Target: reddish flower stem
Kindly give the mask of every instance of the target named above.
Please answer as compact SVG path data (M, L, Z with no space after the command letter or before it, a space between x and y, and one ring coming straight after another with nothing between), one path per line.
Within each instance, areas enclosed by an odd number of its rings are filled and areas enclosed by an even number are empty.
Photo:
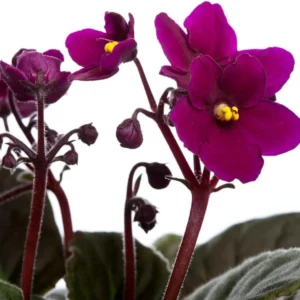
M13 200L11 199L19 196L22 195L22 194L32 190L33 185L31 183L29 184L22 185L12 189L5 192L0 195L0 205L1 205L10 200Z
M171 275L167 287L164 297L164 300L173 300L177 299L189 267L196 243L201 229L205 214L210 194L215 187L218 181L216 177L210 184L210 172L205 168L202 175L200 185L194 174L186 160L180 148L169 127L164 122L162 118L157 114L156 121L178 164L185 178L192 185L192 203L189 217L187 225ZM153 108L153 101L155 101L142 67L139 61L135 60L136 65L146 92L151 109L157 112ZM200 163L194 161L195 165L195 170L199 173L201 172Z
M59 183L54 177L53 173L49 170L48 179L48 187L54 194L58 200L59 205L62 213L62 218L64 230L64 237L65 253L65 257L68 258L71 254L70 250L69 249L69 245L73 238L74 233L73 232L72 220L71 215L69 203L66 195L64 191Z
M73 228L71 214L68 200L66 195L64 191L59 182L55 178L51 170L49 168L48 175L48 183L47 188L53 192L57 199L60 207L63 223L64 230L65 252L65 256L69 258L70 252L68 246L73 238ZM33 144L35 141L30 131L30 129L25 126L23 122L14 98L10 90L9 93L9 102L11 110L15 118L18 125L22 131L29 142ZM30 165L28 165L29 169L32 169Z
M49 167L46 160L45 143L44 105L44 97L43 92L39 91L37 93L38 129L37 154L36 160L33 162L34 166L34 173L33 194L26 240L25 245L21 279L21 288L23 292L24 300L30 300L31 296L34 276L34 269L42 224L43 216L44 212L46 192L48 172Z
M124 300L131 300L135 299L135 287L136 283L135 274L136 276L135 267L135 250L134 241L132 233L132 218L131 216L132 208L129 201L133 196L133 180L135 172L138 168L145 165L145 163L138 163L130 171L128 179L126 197L124 213L124 256L125 260L124 265L125 263L125 283Z
M164 300L175 300L178 296L182 285L186 276L191 260L197 240L199 233L201 229L205 214L210 194L210 190L201 188L202 189L196 189L192 191L192 203L189 217L187 225L176 259L168 285L164 296Z
M141 78L144 88L145 91L152 111L155 112L157 108L157 105L154 97L149 84L142 66L138 58L135 58L134 62L137 68Z

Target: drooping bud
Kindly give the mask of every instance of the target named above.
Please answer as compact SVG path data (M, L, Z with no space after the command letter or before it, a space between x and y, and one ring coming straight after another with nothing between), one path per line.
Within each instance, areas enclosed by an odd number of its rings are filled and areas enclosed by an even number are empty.
M45 134L46 139L49 145L50 146L54 145L54 144L56 141L58 134L56 131L49 128L48 128Z
M135 149L141 146L141 145L143 141L143 137L140 124L138 120L129 118L130 119L126 119L117 127L116 136L122 147L130 149Z
M78 164L78 156L77 152L73 150L70 150L66 152L63 156L63 161L68 165L73 165Z
M84 143L88 145L94 144L96 142L98 135L98 133L95 127L91 124L87 124L82 126L79 128L78 136L80 140Z
M150 163L145 166L148 179L150 186L156 189L162 189L166 188L169 184L170 180L165 177L168 176L172 176L172 174L169 168L164 164L156 163L157 162L153 163Z
M138 222L139 225L146 233L155 227L156 221L156 215L158 212L155 206L154 206L146 200L142 198L133 198L136 204L137 204L135 210L134 222Z
M8 153L4 155L2 159L2 167L6 168L7 169L14 169L16 167L17 163L16 159L15 158L11 153Z

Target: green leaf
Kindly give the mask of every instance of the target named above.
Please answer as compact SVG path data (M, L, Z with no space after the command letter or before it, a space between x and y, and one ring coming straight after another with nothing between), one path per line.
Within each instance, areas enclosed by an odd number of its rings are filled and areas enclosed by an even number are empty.
M31 193L26 193L0 206L0 218L1 222L0 239L0 274L1 278L18 285L20 279L22 259L26 233L28 224L31 198ZM37 294L43 294L50 289L53 288L58 280L63 277L65 272L63 251L61 238L56 225L50 202L47 199L46 204L44 218L38 253L37 262L35 270L35 276L33 292ZM23 171L17 170L12 176L9 171L0 168L0 194L21 184L17 180L18 175Z
M255 300L274 300L281 296L287 296L291 295L300 288L300 249L295 248L287 250L278 250L271 252L262 253L257 256L248 259L239 266L234 268L222 275L212 280L199 288L191 295L184 299L189 300L225 300L223 299L234 300L248 299Z
M1 280L0 281L0 299L3 300L23 300L23 297L21 291L18 287L8 283Z
M262 252L281 248L300 247L300 241L299 237L300 227L300 213L290 213L270 217L262 219L257 219L234 225L206 243L202 244L196 248L190 268L186 278L182 292L182 296L192 293L198 287L231 268L238 265L246 259L254 256ZM156 249L161 251L165 257L169 259L170 263L174 261L180 241L180 236L166 235L155 242Z
M118 233L97 233L77 232L73 243L72 250L73 254L67 263L67 273L66 280L69 293L69 299L73 300L94 299L92 300L102 299L109 300L122 299L123 286L124 282L123 257L123 246L122 235ZM167 261L160 255L153 250L144 246L136 241L137 279L137 285L136 298L146 300L160 300L162 296L169 274L169 267Z

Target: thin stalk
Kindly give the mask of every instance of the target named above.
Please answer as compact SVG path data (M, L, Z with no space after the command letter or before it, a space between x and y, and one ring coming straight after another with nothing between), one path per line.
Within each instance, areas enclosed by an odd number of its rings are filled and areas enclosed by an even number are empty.
M9 127L7 119L7 117L3 117L3 122L5 130L5 131L9 132Z
M0 206L5 203L11 200L13 200L12 199L32 190L33 185L30 183L31 184L27 184L19 186L5 192L0 195Z
M124 213L124 255L125 263L125 282L124 287L125 285L124 298L126 300L135 300L135 289L136 281L135 277L136 273L135 266L135 250L134 241L132 233L132 215L131 217L132 208L129 201L133 196L133 180L135 172L138 168L146 164L141 162L135 165L130 171L128 179L126 197Z

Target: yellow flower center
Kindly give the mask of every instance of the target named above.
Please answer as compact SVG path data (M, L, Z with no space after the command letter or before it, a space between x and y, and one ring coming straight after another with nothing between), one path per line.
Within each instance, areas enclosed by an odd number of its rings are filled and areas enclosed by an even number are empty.
M111 41L113 42L108 42L106 45L105 43L104 50L107 54L108 53L112 53L112 52L116 45L118 45L118 42L116 41Z
M237 121L239 118L238 108L236 106L232 106L231 108L227 105L223 103L222 103L215 106L214 111L215 116L218 120L223 121L227 121L225 122L232 121Z

